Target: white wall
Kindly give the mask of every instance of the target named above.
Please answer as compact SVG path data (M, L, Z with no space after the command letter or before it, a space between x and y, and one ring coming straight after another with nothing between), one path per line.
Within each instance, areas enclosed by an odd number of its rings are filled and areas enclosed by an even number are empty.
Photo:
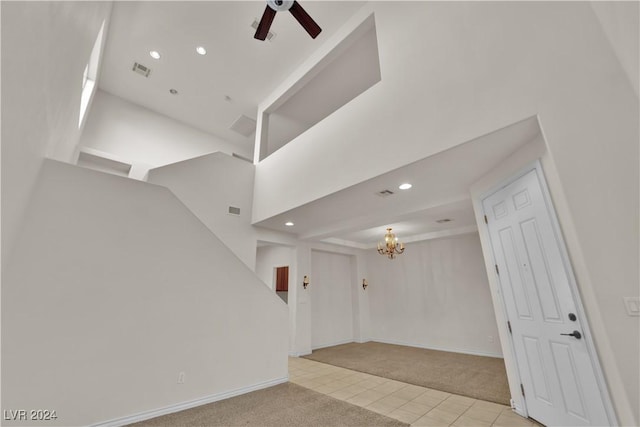
M311 348L319 348L354 341L352 292L355 285L352 276L352 257L348 255L311 250L311 269L310 284L307 290L311 303Z
M148 182L167 187L221 240L251 269L255 267L256 247L256 237L254 228L250 223L253 190L254 166L250 163L219 152L186 160L150 170L148 176ZM240 208L240 216L235 216L228 213L229 206Z
M87 147L110 154L119 160L129 164L146 166L147 169L162 166L218 151L229 154L236 153L248 158L251 152L250 147L230 143L220 138L196 129L190 126L127 101L98 89L81 140L81 147Z
M628 77L630 82L634 88L637 96L640 96L639 78L640 72L639 58L640 52L640 37L638 21L640 20L640 3L637 1L630 2L612 1L591 1L590 4L600 22L607 37L611 43L612 47Z
M638 295L639 272L637 266L639 255L638 97L589 3L583 2L407 2L400 5L383 2L370 2L354 20L366 17L367 12L375 12L382 81L257 165L253 221L258 221L321 197L537 114L557 178L549 187L564 207L558 214L563 230L576 236L567 243L582 293L594 293L593 302L585 302L587 315L592 323L602 319L603 334L594 336L599 353L608 353L604 368L621 422L634 425L640 423L639 357L640 331L637 319L625 315L623 297ZM633 14L637 6L619 5L626 13ZM310 179L292 181L291 176L304 176ZM317 56L301 67L307 69Z
M293 117L279 112L274 112L269 114L268 123L268 140L265 157L271 153L276 151L291 140L302 133L311 126L309 125L297 117Z
M38 425L87 425L207 397L214 397L249 387L261 387L287 378L287 306L272 292L165 188L52 161L44 164L12 262L3 273L2 304L2 408L7 409L56 409L58 420ZM186 372L185 384L177 384L178 372ZM33 425L32 421L14 424Z
M262 246L257 248L256 255L256 263L255 270L256 274L270 289L275 291L275 268L278 267L289 266L290 275L289 280L289 285L293 285L293 277L291 277L292 267L295 262L293 248L282 246Z
M383 257L374 250L367 251L367 272L369 283L368 292L371 315L372 340L450 351L502 357L500 342L480 243L477 232L449 238L436 239L406 244L406 251L393 260Z
M380 72L378 54L373 24L365 26L368 30L346 43L348 48L327 64L320 66L321 70L301 88L274 111L269 114L268 123L267 154L272 153L306 130L332 113L380 80Z
M102 23L106 20L105 28L108 27L112 2L3 2L1 22L2 49L2 190L2 243L3 265L9 258L9 251L20 230L25 208L30 197L44 158L48 156L63 161L72 161L81 130L78 126L83 73Z
M290 330L289 353L294 356L306 355L312 353L312 317L313 293L312 289L316 279L312 270L312 254L319 252L325 252L339 254L351 259L352 265L348 278L344 274L340 280L348 280L355 284L365 276L364 267L364 260L361 250L347 247L316 242L299 241L287 233L281 233L269 232L265 229L259 229L260 241L291 247L292 259L289 271L289 283L288 302L290 321ZM354 285L350 286L352 305L350 310L352 318L353 334L349 341L354 340L359 342L368 341L369 337L369 329L368 306L365 293L362 288ZM316 310L315 314L323 317L332 316L334 308L323 306L324 313ZM311 285L305 290L302 284L305 275L309 276Z

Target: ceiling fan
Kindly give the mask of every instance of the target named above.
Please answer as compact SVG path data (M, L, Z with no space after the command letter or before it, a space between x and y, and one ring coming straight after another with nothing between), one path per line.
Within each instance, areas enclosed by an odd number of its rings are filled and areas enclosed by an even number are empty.
M320 34L321 29L318 25L307 13L297 1L293 0L267 0L267 5L265 10L256 30L254 38L261 40L265 40L269 32L270 27L276 14L275 12L288 10L309 34L314 39Z

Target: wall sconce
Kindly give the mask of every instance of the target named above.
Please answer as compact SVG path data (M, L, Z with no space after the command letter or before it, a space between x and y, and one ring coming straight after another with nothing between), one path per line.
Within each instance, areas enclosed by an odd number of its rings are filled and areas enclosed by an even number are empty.
M363 279L362 284L363 289L366 290L367 286L368 288L368 283L366 279Z
M306 274L303 279L303 288L306 289L309 284L309 278Z

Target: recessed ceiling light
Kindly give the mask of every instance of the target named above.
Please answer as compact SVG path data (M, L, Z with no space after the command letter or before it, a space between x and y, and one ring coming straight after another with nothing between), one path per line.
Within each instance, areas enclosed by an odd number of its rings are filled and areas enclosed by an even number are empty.
M412 188L412 184L408 183L402 183L398 188L402 190L406 190Z
M177 95L178 93L178 91L177 90L172 88L172 89L169 90L170 93L174 95Z
M290 227L295 225L294 224L294 223L290 221L288 222L286 222L285 225Z
M196 52L201 55L205 55L207 53L206 49L202 46L198 46L197 48L196 46Z
M159 52L154 50L149 52L150 56L154 59L160 59L161 56Z

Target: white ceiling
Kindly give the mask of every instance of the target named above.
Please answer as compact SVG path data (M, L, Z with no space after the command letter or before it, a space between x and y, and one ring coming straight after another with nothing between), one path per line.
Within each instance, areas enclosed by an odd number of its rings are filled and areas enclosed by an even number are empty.
M471 200L466 198L459 201L449 203L392 218L392 222L386 222L366 229L343 233L339 235L341 239L371 247L375 246L383 238L386 228L390 227L403 243L423 235L432 234L448 230L466 230L473 229L476 224ZM445 223L437 223L442 219L449 219L452 221Z
M228 129L241 114L255 119L258 105L290 74L366 2L317 2L304 0L301 4L324 30L314 41L288 12L278 13L271 28L277 35L271 42L254 40L251 23L262 16L265 6L264 1L115 2L101 69L100 88L115 95L245 147L254 143L253 137L245 137ZM355 246L368 247L380 239L389 225L405 242L426 235L473 229L475 222L468 191L470 185L514 151L534 138L539 131L536 119L532 118L475 140L356 185L255 224L261 227L295 234L302 239L337 241ZM152 69L149 79L131 71L135 61ZM402 182L412 182L413 189L405 191L397 189ZM387 189L394 191L394 195L384 198L375 193ZM195 46L206 46L207 56L197 55ZM158 61L148 56L151 50L158 50L162 56ZM440 224L435 220L450 217L451 222ZM295 227L285 227L286 221L295 221ZM178 96L168 93L171 88L178 90Z
M401 239L448 230L467 230L475 225L469 190L472 184L525 144L539 141L536 137L540 132L536 117L533 117L468 142L319 199L255 224L262 227L297 234L300 238L318 240L330 239L355 246L370 246L383 236L387 227L392 227ZM414 186L408 190L399 190L398 186L406 181ZM382 197L375 193L387 189L393 191L393 195ZM451 222L440 224L435 220L449 218ZM291 220L295 225L289 228L283 224Z
M288 12L277 13L271 28L277 36L271 41L260 41L253 38L255 30L250 26L255 19L260 19L266 5L265 1L184 1L174 2L152 1L113 2L114 4L101 71L100 88L115 95L213 134L232 142L244 145L253 144L253 137L246 137L228 129L241 114L256 119L257 105L299 65L362 6L365 2L329 2L301 1L302 6L324 30L314 41ZM146 78L131 71L135 61L152 69L150 76ZM207 48L207 55L201 56L195 52L196 45ZM162 54L159 60L152 59L148 54L152 49ZM178 90L178 96L168 93L171 88Z

